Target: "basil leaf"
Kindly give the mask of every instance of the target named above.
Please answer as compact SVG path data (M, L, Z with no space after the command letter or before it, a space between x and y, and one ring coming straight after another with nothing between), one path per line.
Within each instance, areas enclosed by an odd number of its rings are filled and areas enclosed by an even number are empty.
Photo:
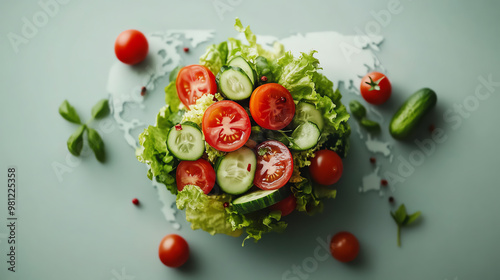
M95 105L93 107L91 111L92 118L97 119L103 118L103 117L107 116L110 112L108 101L107 99L102 99Z
M61 105L60 105L59 109L59 113L62 117L68 121L74 123L79 124L81 123L80 118L73 106L71 106L69 102L66 100L65 99Z
M360 102L356 100L352 100L349 104L349 108L352 114L358 119L363 119L366 115L366 109Z
M105 158L104 143L98 132L94 129L88 128L87 139L90 147L93 151L98 161L103 162L105 161Z
M81 125L69 138L67 141L67 145L69 152L75 156L79 156L81 153L83 146L83 134L86 129L86 125Z
M416 212L406 217L408 218L406 219L404 225L409 225L415 221L421 214L421 212L419 211L417 212Z
M407 215L405 205L403 204L401 204L399 208L396 211L394 215L394 217L397 223L400 225L405 221Z
M368 119L366 118L362 118L360 122L360 123L363 127L371 132L377 132L381 130L379 123L376 122Z

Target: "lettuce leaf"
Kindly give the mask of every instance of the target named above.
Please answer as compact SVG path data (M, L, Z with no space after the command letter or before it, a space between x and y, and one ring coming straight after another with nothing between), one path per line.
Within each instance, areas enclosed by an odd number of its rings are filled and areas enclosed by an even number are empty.
M322 211L324 206L322 200L328 198L335 198L336 194L336 190L331 188L331 187L314 184L309 179L305 179L299 183L292 186L292 192L296 198L297 206L296 210L305 212L310 215L313 215L317 213Z
M245 241L249 239L254 239L255 243L256 242L261 239L263 233L274 232L282 232L287 228L287 223L283 221L280 221L281 217L281 211L271 211L269 212L266 208L260 211L247 214L243 215L238 213L231 208L233 207L227 207L226 211L229 215L228 219L231 225L233 230L240 230L245 229L247 234L246 238L242 241L242 246L244 246Z
M175 174L169 174L174 170L177 165L177 161L168 150L166 144L166 140L169 129L173 124L172 122L175 118L179 118L179 115L177 111L173 111L169 105L165 105L160 111L157 117L157 122L156 126L148 126L139 136L139 142L141 147L136 152L136 156L139 161L149 165L148 178L152 180L154 178L159 182L163 183L171 193L176 194L177 192L177 188L175 182Z
M191 224L192 230L201 229L213 235L220 233L236 237L241 235L242 230L233 228L231 224L228 220L229 215L225 210L224 203L231 201L232 196L228 194L216 195L207 196L199 187L192 185L186 185L182 191L177 194L176 203L178 209L182 210L186 209L186 218Z
M284 46L277 42L275 42L272 50L268 50L256 42L256 37L248 26L244 28L241 22L237 17L234 28L238 31L244 33L249 44L246 44L238 39L232 38L228 38L228 40L217 45L215 44L209 46L204 54L200 57L199 64L208 67L216 76L222 67L235 56L240 56L253 63L258 56L262 56L270 60L274 60L280 57L284 54Z

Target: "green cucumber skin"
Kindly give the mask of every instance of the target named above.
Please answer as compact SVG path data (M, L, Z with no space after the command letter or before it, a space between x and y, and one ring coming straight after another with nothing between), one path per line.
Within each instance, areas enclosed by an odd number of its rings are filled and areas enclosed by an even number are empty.
M394 115L390 123L389 130L392 136L396 139L404 139L408 137L424 115L434 107L437 101L437 96L435 92L428 88L423 88L412 94Z
M240 214L245 214L257 211L268 207L275 204L280 201L288 197L291 193L290 187L286 185L279 189L279 190L274 196L272 201L269 197L264 197L259 199L259 201L254 201L250 202L251 206L243 204L244 205L236 204L232 204L233 208Z

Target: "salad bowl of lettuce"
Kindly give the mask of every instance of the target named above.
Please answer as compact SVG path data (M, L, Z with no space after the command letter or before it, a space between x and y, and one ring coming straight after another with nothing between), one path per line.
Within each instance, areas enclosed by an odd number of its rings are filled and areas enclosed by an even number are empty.
M236 18L235 29L244 34L248 43L234 38L209 46L197 65L185 67L172 75L171 82L165 89L165 105L157 115L156 123L146 128L139 136L140 147L136 152L137 160L150 166L146 176L163 184L176 198L177 208L186 211L186 218L191 224L192 229L201 229L213 235L219 233L235 236L246 234L246 239L258 241L265 232L284 232L288 223L282 219L283 210L272 206L286 199L292 200L293 210L311 215L320 212L326 199L336 197L335 187L319 184L311 178L310 165L319 150L330 150L341 158L345 157L349 149L350 128L347 122L350 116L341 101L341 95L330 80L319 72L319 62L314 56L315 50L295 57L276 41L272 49L267 49L256 43L256 37L248 26L244 27ZM221 118L218 128L216 115L224 105L231 105L238 117L238 134L223 136L224 131L230 130L229 122L237 123L234 117ZM182 81L190 77L194 81L209 79L216 82L199 91L187 90ZM263 110L266 101L273 108L286 108L290 110L279 112L271 118L272 111ZM195 166L204 179L200 184L189 176ZM205 73L202 79L193 74L194 68ZM271 166L279 156L283 156L279 166ZM281 172L273 177L269 174L281 168ZM271 91L278 94L274 99L268 95ZM264 95L256 102L258 94Z

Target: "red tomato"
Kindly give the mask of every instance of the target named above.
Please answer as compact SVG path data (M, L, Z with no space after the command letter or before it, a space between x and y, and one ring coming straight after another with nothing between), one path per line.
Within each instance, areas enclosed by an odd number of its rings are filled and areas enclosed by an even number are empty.
M331 238L330 247L330 252L334 258L341 262L349 262L355 259L358 255L360 246L358 241L356 237L352 234L348 232L339 232Z
M159 257L162 263L167 266L172 267L178 267L184 264L189 258L189 246L185 239L180 236L176 234L171 234L165 236L162 240L159 247Z
M281 142L273 140L269 140L261 143L256 147L257 153L257 165L254 180L254 184L261 189L266 190L271 190L278 189L285 185L291 177L293 170L293 162L291 153L287 147Z
M205 140L209 145L220 151L229 152L236 150L243 146L249 138L251 133L251 126L250 119L244 108L235 102L228 100L224 100L222 101L218 101L207 108L204 114L202 122L202 128Z
M296 207L296 200L294 195L293 194L281 201L271 206L270 207L271 210L277 210L281 211L281 216L283 217L288 215L294 211Z
M176 175L176 182L178 191L182 191L186 185L195 185L201 188L204 193L207 194L211 191L214 186L216 178L215 172L213 168L208 161L201 158L195 161L181 161L177 168Z
M130 29L132 30L127 30L120 33L115 42L115 46L114 47L117 58L123 63L131 65L139 63L143 61L147 57L149 47L148 42L144 34L139 31Z
M331 185L335 183L339 180L341 176L343 171L343 167L342 160L334 151L326 149L327 150L320 150L315 153L315 157L311 159L311 164L309 169L313 180L318 183L324 185Z
M176 88L178 96L182 103L189 109L189 106L195 104L197 99L199 99L202 95L206 94L210 94L214 95L218 92L216 81L214 74L206 67L201 65L192 65L183 67L179 71L176 80Z
M274 83L268 83L270 84L265 84L258 87L254 90L250 98L249 110L256 123L267 129L276 130L282 129L288 125L293 119L295 112L295 105L292 97L289 91L281 85Z
M379 72L371 72L362 78L360 88L361 94L364 99L369 103L376 105L382 104L388 100L391 95L392 88L389 79L383 74Z

